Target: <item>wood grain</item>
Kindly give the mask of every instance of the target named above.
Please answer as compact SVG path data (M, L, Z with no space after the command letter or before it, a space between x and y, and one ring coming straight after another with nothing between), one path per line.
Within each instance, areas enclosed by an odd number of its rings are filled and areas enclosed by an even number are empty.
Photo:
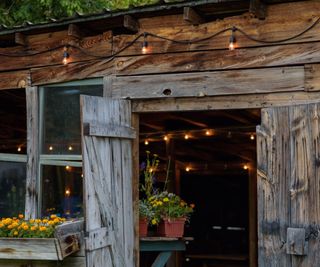
M26 90L27 121L27 151L26 186L26 192L25 215L26 219L33 218L37 218L38 212L39 197L38 188L37 178L39 177L39 138L39 123L38 88L36 87L27 87Z
M147 99L155 98L186 97L199 97L219 95L230 95L255 93L255 94L272 92L299 91L304 90L304 67L295 67L287 68L274 68L247 70L191 73L185 74L174 74L139 76L119 77L114 80L113 85L112 96L116 98Z
M4 72L0 73L0 90L5 89L9 89L24 88L27 86L29 75L29 71L23 70L22 71Z
M272 266L277 267L282 267L291 266L291 261L290 256L286 254L286 240L287 228L290 222L290 198L288 194L291 167L290 162L290 145L289 110L286 106L275 108L263 109L261 116L261 126L257 126L257 172L258 176L257 180L258 188L258 266L263 267L268 267Z
M305 67L305 89L308 91L319 91L320 89L320 64L307 64Z

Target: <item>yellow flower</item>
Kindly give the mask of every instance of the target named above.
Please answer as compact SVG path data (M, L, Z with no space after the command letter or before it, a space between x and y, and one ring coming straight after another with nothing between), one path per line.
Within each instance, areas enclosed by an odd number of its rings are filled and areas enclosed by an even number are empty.
M43 223L47 223L48 221L48 219L43 219L42 221Z
M24 215L22 214L20 214L18 215L19 219L23 219L24 217Z
M38 229L41 231L46 231L47 228L44 226L42 226Z
M35 221L34 219L30 219L29 221L32 225Z
M157 220L156 219L152 219L151 222L152 225L156 225L157 224Z
M23 230L28 230L29 228L29 226L28 225L24 225L23 228Z
M0 222L0 228L4 227L4 223L2 222Z
M35 226L31 226L30 230L31 228L31 231L34 231L38 228Z
M54 225L56 223L54 221L50 220L48 223L48 225Z
M163 200L163 202L169 202L169 200L166 196Z
M14 236L16 236L18 235L18 231L14 231L13 235L14 233Z
M57 215L53 214L49 217L52 219L58 218L57 217Z
M157 204L158 205L160 206L164 203L162 201L158 201Z
M55 218L54 221L54 223L59 223L61 221L57 218Z

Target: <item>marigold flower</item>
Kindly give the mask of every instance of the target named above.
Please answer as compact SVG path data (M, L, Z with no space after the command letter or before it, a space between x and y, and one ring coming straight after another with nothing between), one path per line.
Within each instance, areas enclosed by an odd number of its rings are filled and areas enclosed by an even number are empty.
M28 225L24 225L23 228L23 230L28 230L29 228L29 226Z
M0 228L4 227L4 225L1 221L0 224Z
M55 223L59 223L61 221L57 218L56 218L52 221Z
M35 226L31 226L30 230L33 231L34 231L38 228Z
M57 217L57 215L53 214L49 217L52 219L58 218Z
M18 215L19 219L23 219L24 217L24 215L22 214L20 214Z
M8 225L7 227L9 230L13 228L13 226L12 225Z
M48 221L48 219L43 219L42 221L43 223L47 223Z
M48 229L44 226L42 226L38 229L41 231L46 231Z
M32 225L35 221L34 219L30 219L29 221Z
M16 236L18 235L18 231L14 231L13 235L14 233L14 236Z
M152 225L156 225L157 224L157 220L156 219L152 219L151 222Z

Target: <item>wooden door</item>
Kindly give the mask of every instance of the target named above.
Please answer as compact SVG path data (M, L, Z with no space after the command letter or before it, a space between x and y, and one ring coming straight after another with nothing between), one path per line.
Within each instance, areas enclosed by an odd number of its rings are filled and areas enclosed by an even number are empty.
M86 257L87 267L133 267L134 231L132 200L132 164L131 139L135 138L135 133L131 126L131 109L130 102L126 100L117 100L109 98L94 97L88 96L81 96L82 134L82 144L84 187L85 216L86 232Z
M320 222L320 174L319 170L320 164L320 104L312 104L263 109L261 125L257 127L258 205L258 259L260 267L275 267L320 266L320 242L319 238Z

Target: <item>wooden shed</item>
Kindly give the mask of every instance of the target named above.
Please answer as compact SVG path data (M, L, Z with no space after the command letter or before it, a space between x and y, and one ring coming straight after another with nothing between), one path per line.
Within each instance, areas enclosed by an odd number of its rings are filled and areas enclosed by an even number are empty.
M139 198L139 164L145 159L145 149L158 154L160 159L160 170L156 183L161 186L167 162L170 157L170 190L195 203L197 208L185 233L192 238L186 251L177 253L170 259L167 266L186 267L248 266L275 267L320 266L320 58L320 2L316 0L304 1L266 0L201 0L166 3L92 15L81 15L50 22L35 24L28 23L12 28L0 27L0 217L12 216L24 210L27 218L57 213L70 218L85 217L84 237L81 241L81 251L61 261L0 259L0 266L128 267L149 266L156 254L139 252L138 202Z

